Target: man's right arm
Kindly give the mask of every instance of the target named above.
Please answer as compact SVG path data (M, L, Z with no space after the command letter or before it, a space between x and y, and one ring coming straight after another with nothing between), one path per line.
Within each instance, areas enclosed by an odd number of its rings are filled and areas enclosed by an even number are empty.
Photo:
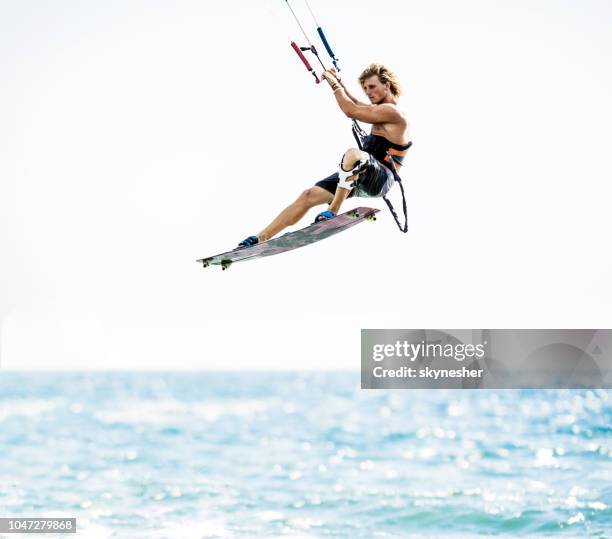
M351 101L357 105L365 106L370 104L363 102L360 101L351 94L350 93L344 84L340 79L339 83L343 89L346 95Z
M347 97L355 104L357 105L366 106L370 104L360 101L352 95L344 84L342 80L338 75L335 69L333 68L329 70L331 74L335 77L338 83L342 88Z

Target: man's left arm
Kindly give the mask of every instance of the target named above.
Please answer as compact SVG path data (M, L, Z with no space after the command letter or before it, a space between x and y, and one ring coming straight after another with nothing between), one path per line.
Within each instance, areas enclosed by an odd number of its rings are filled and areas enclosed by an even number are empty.
M362 104L357 104L350 100L341 86L334 91L334 95L340 108L349 118L365 122L370 124L389 123L397 122L401 119L401 115L395 106L391 104L370 105Z

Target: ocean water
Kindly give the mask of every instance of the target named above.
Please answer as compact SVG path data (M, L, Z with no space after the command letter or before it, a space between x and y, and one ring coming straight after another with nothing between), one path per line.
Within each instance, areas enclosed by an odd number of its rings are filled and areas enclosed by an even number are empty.
M360 390L358 373L4 373L0 374L0 517L77 517L78 538L283 538L612 537L612 408L610 391L562 390L547 391Z

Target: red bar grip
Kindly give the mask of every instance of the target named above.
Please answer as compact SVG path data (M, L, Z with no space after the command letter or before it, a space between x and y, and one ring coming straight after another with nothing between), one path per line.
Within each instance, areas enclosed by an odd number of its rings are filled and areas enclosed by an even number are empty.
M302 61L307 69L312 73L316 80L317 85L320 81L310 64L307 59L302 52L299 46L297 46L295 42L292 41L291 44L292 47L296 53Z
M311 66L306 58L303 54L299 47L292 40L291 45L292 47L305 65L308 70L311 71L313 70Z

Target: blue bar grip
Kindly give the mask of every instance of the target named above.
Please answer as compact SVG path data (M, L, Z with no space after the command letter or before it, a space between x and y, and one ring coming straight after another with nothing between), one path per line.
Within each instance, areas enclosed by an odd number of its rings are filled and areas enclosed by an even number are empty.
M339 73L340 69L337 64L337 60L331 48L321 27L318 27L317 30L321 40L326 48L327 52L331 58L335 67Z

